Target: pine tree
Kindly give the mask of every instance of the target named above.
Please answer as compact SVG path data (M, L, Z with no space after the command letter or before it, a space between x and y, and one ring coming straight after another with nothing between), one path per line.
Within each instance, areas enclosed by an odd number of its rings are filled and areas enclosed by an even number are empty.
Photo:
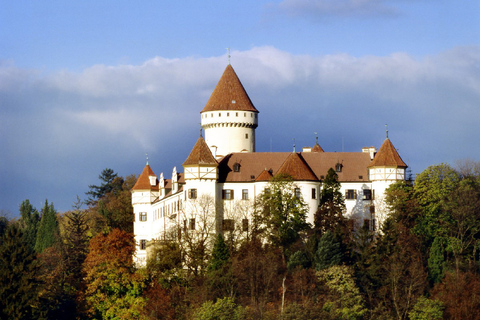
M25 239L32 249L35 247L37 232L39 226L40 220L40 216L37 210L31 204L28 199L25 199L20 206L20 210L21 218L20 220Z
M212 257L209 264L208 269L209 270L219 270L222 266L226 264L230 257L230 255L228 247L224 240L224 239L221 233L219 233L214 244L212 252Z
M56 211L54 208L53 203L49 204L47 199L44 207L42 210L42 215L37 233L37 236L35 246L35 251L39 253L43 252L43 250L54 245L59 238L59 228L57 219L56 215Z
M121 187L123 183L123 179L116 174L113 169L107 168L103 170L99 176L99 178L102 182L99 186L93 185L89 185L90 191L84 193L89 196L86 202L87 205L92 206L96 204L98 200L104 197L107 193L113 192L117 190L121 190Z
M343 196L340 191L341 186L338 180L338 176L334 170L330 168L324 180L322 189L320 195L319 207L314 217L315 233L320 236L328 230L337 233L341 229L346 227L346 220L343 215L345 208Z
M38 270L38 266L35 253L28 243L22 231L15 224L8 228L7 233L3 236L2 246L0 246L0 319L33 319L38 318L37 310L38 304L38 296L39 284L36 277Z
M315 258L316 270L322 270L341 263L342 257L341 247L339 242L335 240L333 233L329 230L327 230L320 239L317 250Z

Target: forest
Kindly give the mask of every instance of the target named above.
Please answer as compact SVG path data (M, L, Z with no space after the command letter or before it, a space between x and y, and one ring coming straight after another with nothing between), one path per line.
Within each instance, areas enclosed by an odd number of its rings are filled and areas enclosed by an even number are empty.
M288 176L275 176L254 206L248 234L241 235L233 230L213 235L201 241L185 232L181 241L164 241L156 247L146 267L137 268L134 263L135 242L133 234L133 213L130 190L136 181L136 176L119 177L112 169L105 169L99 176L100 185L89 185L85 200L77 199L70 211L59 213L48 199L39 211L27 199L19 206L19 218L0 217L0 319L308 319L480 319L480 163L465 160L454 167L446 164L432 165L417 175L415 180L391 184L385 198L389 214L377 231L352 227L352 223L343 216L345 205L336 173L331 168L323 181L319 206L312 226L306 222L307 207L303 200L294 194L295 184Z

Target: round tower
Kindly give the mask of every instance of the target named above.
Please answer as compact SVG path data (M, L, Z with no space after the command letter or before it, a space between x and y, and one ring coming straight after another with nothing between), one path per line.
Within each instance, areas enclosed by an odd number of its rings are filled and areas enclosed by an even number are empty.
M205 134L205 141L214 156L219 158L235 152L255 152L255 129L258 125L258 111L254 106L231 65L228 65L204 108L201 112L201 124Z

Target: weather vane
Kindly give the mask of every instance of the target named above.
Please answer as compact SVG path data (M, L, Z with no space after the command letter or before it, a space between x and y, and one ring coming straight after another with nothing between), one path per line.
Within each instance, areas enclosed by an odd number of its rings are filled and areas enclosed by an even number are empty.
M149 161L147 160L149 160L148 155L148 153L146 153L146 164L149 165Z
M385 124L386 132L386 138L388 138L388 124Z
M225 48L227 49L228 57L228 63L230 66L230 59L231 57L230 52L230 48Z
M295 138L291 139L293 140L293 151L295 154L296 149L295 151L296 144L295 146Z
M318 133L316 132L314 132L316 139L316 144L318 144Z

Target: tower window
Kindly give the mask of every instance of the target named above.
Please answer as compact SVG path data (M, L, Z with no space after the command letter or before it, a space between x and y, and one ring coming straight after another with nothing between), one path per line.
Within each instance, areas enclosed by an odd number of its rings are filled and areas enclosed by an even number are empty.
M221 113L219 113L219 117L221 117Z
M227 111L227 117L229 117L229 113Z
M139 221L143 222L147 221L147 213L145 212L140 212L139 215Z
M213 113L212 112L211 117L213 117Z
M143 240L140 240L140 250L146 250L147 242L145 239L141 239Z
M312 188L312 199L317 199L317 192L316 188Z
M248 133L245 134L245 139L248 139Z
M238 112L236 112L236 117L238 117Z

